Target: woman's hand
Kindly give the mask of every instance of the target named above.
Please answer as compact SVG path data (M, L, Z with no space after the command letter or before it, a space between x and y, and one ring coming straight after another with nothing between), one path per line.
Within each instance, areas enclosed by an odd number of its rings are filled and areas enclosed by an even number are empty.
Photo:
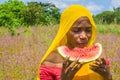
M110 68L108 67L104 58L99 58L101 59L98 59L95 61L96 62L91 65L90 66L91 69L99 74L104 77L104 80L112 80L112 76L110 72Z
M82 64L80 63L78 63L78 59L77 58L74 62L70 62L69 59L69 57L67 57L63 63L62 72L61 76L61 80L72 80L77 71L81 68Z

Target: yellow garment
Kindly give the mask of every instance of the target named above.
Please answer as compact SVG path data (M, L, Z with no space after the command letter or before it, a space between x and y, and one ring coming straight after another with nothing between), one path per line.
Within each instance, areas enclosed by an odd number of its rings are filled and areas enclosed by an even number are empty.
M96 27L91 14L88 9L87 9L83 6L76 4L69 6L68 8L64 10L62 14L61 13L60 23L57 35L56 36L51 45L42 59L40 63L40 66L42 62L47 58L50 53L51 52L57 48L58 46L65 45L67 42L66 34L70 29L74 22L81 17L84 16L88 17L92 25L92 35L91 39L90 39L88 44L86 45L88 46L92 45L95 40L96 36ZM76 74L73 80L103 80L103 78L98 74L89 69L89 64L91 63L88 63L84 65ZM38 80L40 80L38 76L37 79Z

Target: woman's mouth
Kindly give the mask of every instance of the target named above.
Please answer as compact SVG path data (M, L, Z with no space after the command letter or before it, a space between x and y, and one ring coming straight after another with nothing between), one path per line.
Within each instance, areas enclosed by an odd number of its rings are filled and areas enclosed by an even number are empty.
M81 43L79 45L82 47L84 47L88 44L86 43Z

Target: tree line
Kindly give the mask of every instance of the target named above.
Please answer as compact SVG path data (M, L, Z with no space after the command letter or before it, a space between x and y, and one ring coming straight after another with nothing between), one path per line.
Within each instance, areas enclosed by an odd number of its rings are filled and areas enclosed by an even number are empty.
M43 25L58 24L59 22L60 17L61 13L60 14L60 9L55 6L54 4L50 3L34 2L28 2L26 5L24 2L17 0L7 0L9 1L2 3L4 4L0 4L0 26L7 27L7 28L11 28L15 27L16 28L22 26L32 26ZM113 11L105 11L99 14L95 15L93 15L94 19L97 24L112 24L110 23L120 24L120 7L117 7L116 9L115 7Z
M58 10L61 10L54 5L55 4L50 3L32 2L28 2L26 5L24 2L17 0L8 0L8 1L2 4L0 4L0 26L8 27L12 27L15 26L13 27L26 26L31 26L40 25L38 24L43 25L58 24L60 15L60 11Z
M94 19L97 24L112 24L110 23L115 24L120 24L120 6L116 8L113 8L113 11L105 11L101 13L94 16Z

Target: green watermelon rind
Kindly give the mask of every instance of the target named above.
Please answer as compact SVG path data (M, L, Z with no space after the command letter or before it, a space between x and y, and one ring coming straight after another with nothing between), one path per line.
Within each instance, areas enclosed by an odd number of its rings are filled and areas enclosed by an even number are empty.
M78 62L89 62L97 59L101 56L102 52L102 45L99 43L97 43L93 46L98 46L99 47L99 51L98 55L93 58L89 59L85 59L87 60L83 59L85 60L81 59L80 60L80 57ZM57 48L58 51L60 55L64 58L68 57L70 56L66 56L68 55L63 54L62 50L63 48L64 47L68 48L66 47L68 46L61 46ZM68 59L71 61L77 60L75 58L71 58L71 57Z

